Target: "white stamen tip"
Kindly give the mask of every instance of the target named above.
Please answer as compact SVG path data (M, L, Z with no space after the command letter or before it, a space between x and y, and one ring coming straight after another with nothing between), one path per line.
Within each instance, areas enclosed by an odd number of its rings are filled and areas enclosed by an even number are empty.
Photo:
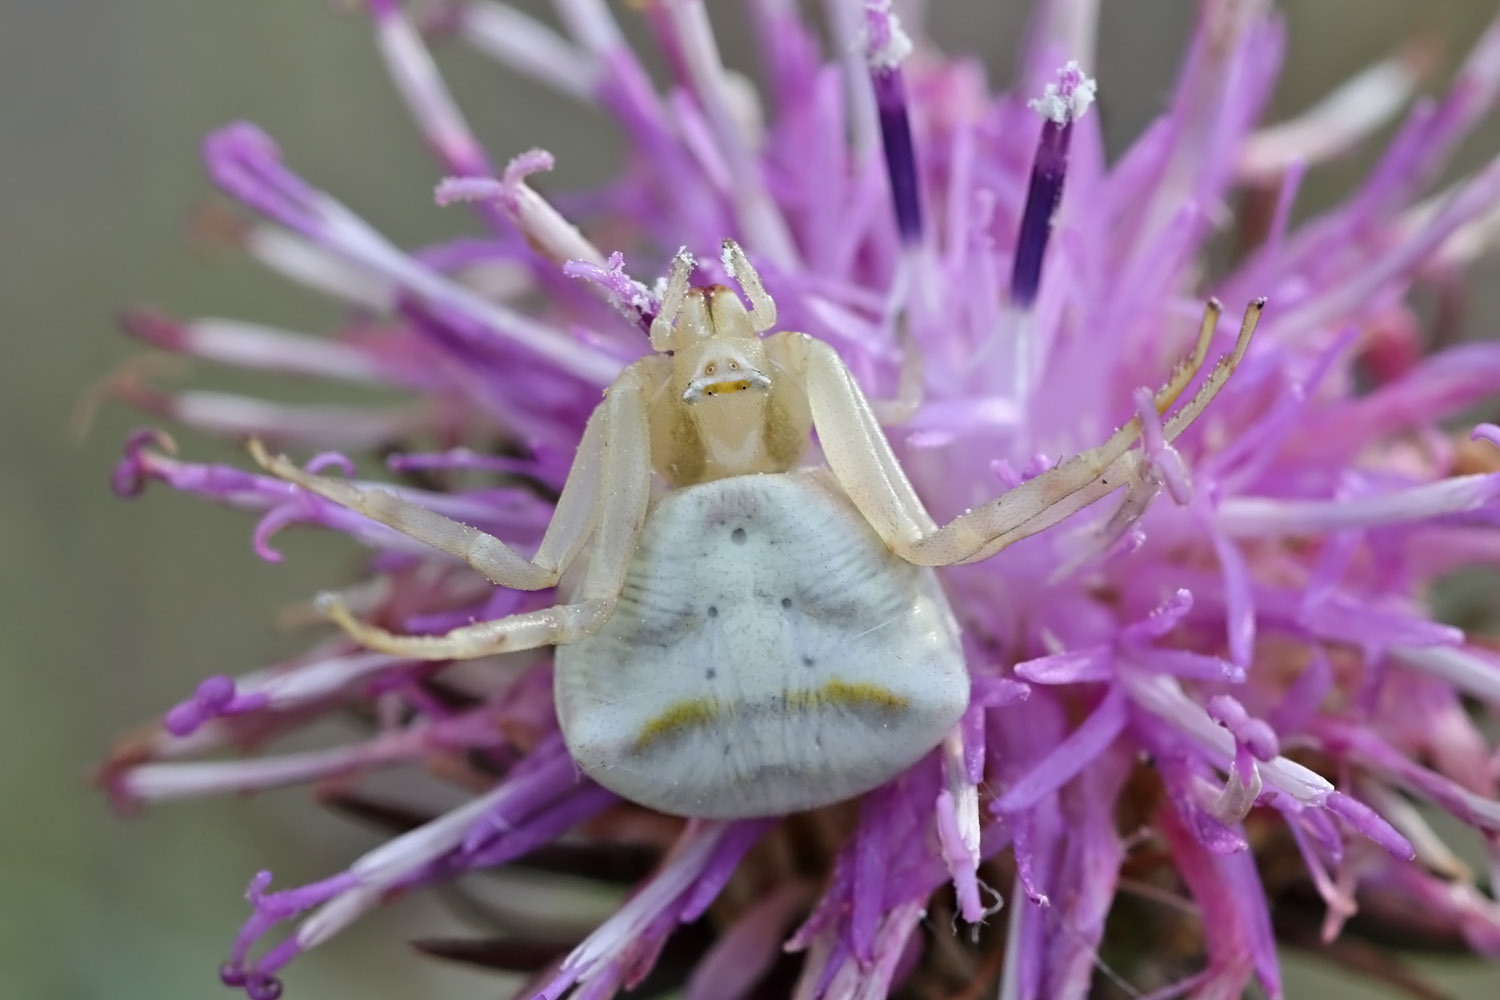
M1059 82L1047 84L1042 97L1028 101L1028 106L1050 121L1060 126L1069 125L1078 120L1095 100L1097 92L1097 80L1084 74L1076 60L1072 60L1058 70Z
M859 44L871 69L884 72L894 71L913 51L913 43L901 26L899 18L891 11L889 2L878 2L867 5L865 22L859 40Z

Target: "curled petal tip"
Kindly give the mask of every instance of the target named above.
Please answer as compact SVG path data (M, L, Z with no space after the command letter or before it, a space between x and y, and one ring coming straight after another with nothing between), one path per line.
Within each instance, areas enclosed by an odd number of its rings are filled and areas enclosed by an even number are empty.
M510 185L518 184L531 174L552 171L555 167L555 156L545 149L534 148L517 155L509 161L503 173L503 183Z
M262 899L273 878L273 873L269 870L261 870L253 876L246 889L245 898L253 904L258 904Z
M176 453L177 447L174 438L162 431L147 428L133 431L126 443L124 457L117 463L111 475L111 487L117 495L127 498L138 496L154 474L147 449L154 447L169 455Z
M335 468L339 470L347 477L352 477L355 473L355 466L352 460L340 452L331 451L319 453L307 462L305 468L310 473L319 474L329 468Z
M179 738L189 736L207 723L217 718L265 706L264 694L254 694L241 698L235 681L230 677L219 675L207 678L200 684L192 696L167 712L163 720L163 727L170 734Z
M248 121L239 121L231 123L211 132L205 137L202 146L205 157L212 163L221 160L248 158L280 159L279 145L260 127Z
M1484 441L1500 449L1500 425L1489 423L1483 423L1476 426L1471 435L1471 440L1478 441Z

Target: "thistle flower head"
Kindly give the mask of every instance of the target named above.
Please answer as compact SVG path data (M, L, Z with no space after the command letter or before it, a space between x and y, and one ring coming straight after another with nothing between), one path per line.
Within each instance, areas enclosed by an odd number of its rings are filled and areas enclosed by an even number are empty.
M1141 442L1109 497L995 557L939 571L963 636L970 706L944 742L904 774L855 801L792 816L679 820L627 802L578 774L554 711L550 648L439 664L370 649L325 631L301 657L203 683L105 768L108 790L123 803L323 781L334 804L398 828L391 840L320 882L274 892L267 871L249 883L250 918L232 944L221 978L256 1000L280 996L285 967L388 898L514 863L633 883L631 897L591 935L551 953L515 920L484 941L425 943L428 950L533 974L521 997L601 999L636 986L699 997L932 995L978 982L1007 1000L1084 997L1103 975L1141 994L1235 996L1248 982L1281 996L1272 909L1304 889L1319 900L1325 943L1363 909L1500 957L1500 906L1427 821L1436 809L1500 844L1492 723L1500 700L1500 661L1489 640L1435 620L1426 600L1434 580L1500 558L1500 427L1450 425L1500 390L1500 345L1466 342L1430 352L1409 296L1488 250L1500 228L1500 161L1422 201L1455 142L1493 107L1500 82L1500 21L1480 38L1445 96L1413 106L1373 173L1341 203L1297 227L1289 221L1303 175L1400 112L1416 83L1399 58L1370 70L1292 122L1260 126L1283 48L1282 22L1260 2L1204 2L1168 108L1115 159L1105 159L1094 100L1093 3L1043 2L1014 89L994 95L881 1L827 3L829 42L785 2L751 4L762 85L722 64L705 3L662 0L643 9L672 79L654 86L604 2L559 0L560 31L495 2L457 2L419 27L395 0L370 0L375 35L398 89L440 163L437 201L474 211L483 236L404 250L285 162L270 136L245 123L209 135L202 152L213 182L256 216L236 236L266 266L348 303L347 322L323 337L242 321L128 313L126 331L165 350L241 367L381 386L409 397L397 407L312 407L114 382L126 401L182 426L313 455L306 469L356 469L346 455L385 454L383 491L529 553L542 542L591 412L627 363L649 352L671 257L684 246L709 278L745 278L716 248L733 236L755 264L784 327L831 344L880 411L896 456L938 524L983 505L1137 420ZM258 515L254 551L274 562L273 535L292 524L341 531L371 549L367 574L320 606L416 636L554 606L555 591L498 588L447 554L283 478L184 458L161 431L131 438L113 484L127 496L154 480ZM611 116L628 144L619 174L594 192L548 199L545 151L492 161L444 87L418 30L457 38ZM1177 427L1151 392L1196 343L1228 352L1237 334L1219 310L1257 309L1269 304L1238 370L1197 421ZM421 816L380 795L383 769L424 759L455 805ZM275 742L334 712L372 720L362 741L279 753ZM1241 247L1231 266L1210 266L1206 244L1227 232Z

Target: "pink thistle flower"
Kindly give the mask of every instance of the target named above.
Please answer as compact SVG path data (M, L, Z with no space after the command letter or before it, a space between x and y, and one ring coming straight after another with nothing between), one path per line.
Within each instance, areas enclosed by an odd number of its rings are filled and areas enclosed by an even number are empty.
M1138 420L1141 441L1116 494L993 558L939 571L961 632L972 691L961 720L920 762L856 801L787 816L679 820L623 800L578 772L553 707L551 648L445 663L367 649L340 633L293 659L234 678L210 677L105 768L106 787L122 804L338 779L335 804L402 828L391 840L319 883L275 892L265 871L250 881L250 916L220 974L256 1000L280 996L283 968L389 898L512 862L635 883L630 899L589 937L552 951L515 925L486 942L426 942L428 951L533 974L521 997L588 998L680 987L691 997L871 998L994 983L1005 1000L1086 997L1102 973L1158 995L1236 996L1250 982L1281 996L1272 906L1302 884L1322 899L1324 943L1364 908L1500 956L1500 907L1426 820L1437 809L1476 830L1500 871L1493 720L1500 701L1500 659L1483 639L1433 619L1424 595L1441 575L1500 559L1500 428L1485 423L1456 438L1443 425L1500 392L1500 345L1468 343L1427 354L1408 295L1490 249L1500 228L1500 159L1430 201L1417 200L1460 136L1493 108L1500 83L1500 20L1479 39L1445 97L1415 104L1375 171L1344 203L1295 228L1289 220L1303 174L1401 111L1415 83L1400 61L1374 68L1293 122L1258 128L1283 49L1281 22L1260 3L1205 2L1169 108L1113 163L1105 162L1094 100L1093 3L1044 2L1015 88L995 96L880 3L829 2L831 56L789 3L751 4L766 82L759 95L721 63L705 4L666 0L644 10L673 78L656 88L600 0L558 0L561 33L497 3L454 2L428 25L613 116L629 145L620 175L600 190L554 203L541 193L552 157L534 149L497 169L443 86L417 28L394 0L368 3L389 71L442 166L438 201L467 203L486 228L483 237L405 251L284 163L271 139L248 123L209 136L203 154L216 184L260 217L237 236L266 266L348 303L347 323L323 338L246 322L128 313L126 331L167 351L272 373L357 381L404 393L412 402L384 409L293 405L115 381L116 394L150 413L202 431L315 453L306 468L355 470L342 451L385 453L395 498L530 552L541 543L599 394L648 349L667 263L679 246L705 255L733 236L753 259L785 327L832 344L868 395L889 399L885 436L939 524L982 505ZM285 478L181 459L169 437L149 430L132 437L113 483L126 496L155 481L258 514L254 551L275 562L272 536L293 523L345 532L372 550L367 576L335 597L348 615L419 636L554 606L554 591L497 588L457 560ZM1266 296L1260 333L1206 413L1184 428L1164 419L1149 390L1192 348L1209 295L1238 308ZM384 767L428 759L465 800L441 816L416 816L370 791ZM263 752L275 740L350 707L373 720L364 741L306 752ZM1207 264L1206 243L1227 230L1248 247L1227 269ZM1273 194L1267 219L1229 209L1239 190ZM1235 343L1213 307L1202 327L1218 351ZM729 257L701 269L744 281Z

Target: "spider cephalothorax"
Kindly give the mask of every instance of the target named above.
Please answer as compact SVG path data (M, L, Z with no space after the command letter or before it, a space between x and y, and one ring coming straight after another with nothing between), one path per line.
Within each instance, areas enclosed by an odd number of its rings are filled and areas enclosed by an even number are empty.
M1142 431L1134 419L1101 444L939 527L916 495L880 428L874 409L832 347L803 333L773 333L775 306L739 246L725 241L723 264L745 293L750 309L727 286L689 287L693 257L678 253L651 330L652 354L626 366L590 419L545 538L529 561L495 538L384 493L311 474L255 446L256 458L271 471L465 561L497 585L533 590L554 586L592 540L585 571L565 603L429 636L398 636L355 619L335 598L324 602L328 614L368 648L440 661L556 646L555 694L562 735L587 775L629 799L673 814L710 817L758 816L820 806L862 793L893 778L941 742L968 705L969 685L956 623L932 567L984 559L1146 474L1143 457L1130 449ZM1161 437L1170 442L1204 409L1243 355L1260 310L1259 301L1248 310L1233 352L1218 364L1187 404L1160 423ZM1153 398L1163 415L1203 366L1219 308L1209 305L1193 356ZM816 431L827 466L801 462L812 431ZM653 474L670 488L653 493Z
M796 466L807 446L812 426L806 393L796 379L772 357L760 335L776 324L776 308L738 246L728 243L724 260L731 273L738 275L753 307L748 312L734 291L722 285L688 288L694 258L685 252L679 253L651 334L652 346L662 354L637 363L651 369L658 388L649 401L653 467L675 487L727 477L762 472L784 472Z

